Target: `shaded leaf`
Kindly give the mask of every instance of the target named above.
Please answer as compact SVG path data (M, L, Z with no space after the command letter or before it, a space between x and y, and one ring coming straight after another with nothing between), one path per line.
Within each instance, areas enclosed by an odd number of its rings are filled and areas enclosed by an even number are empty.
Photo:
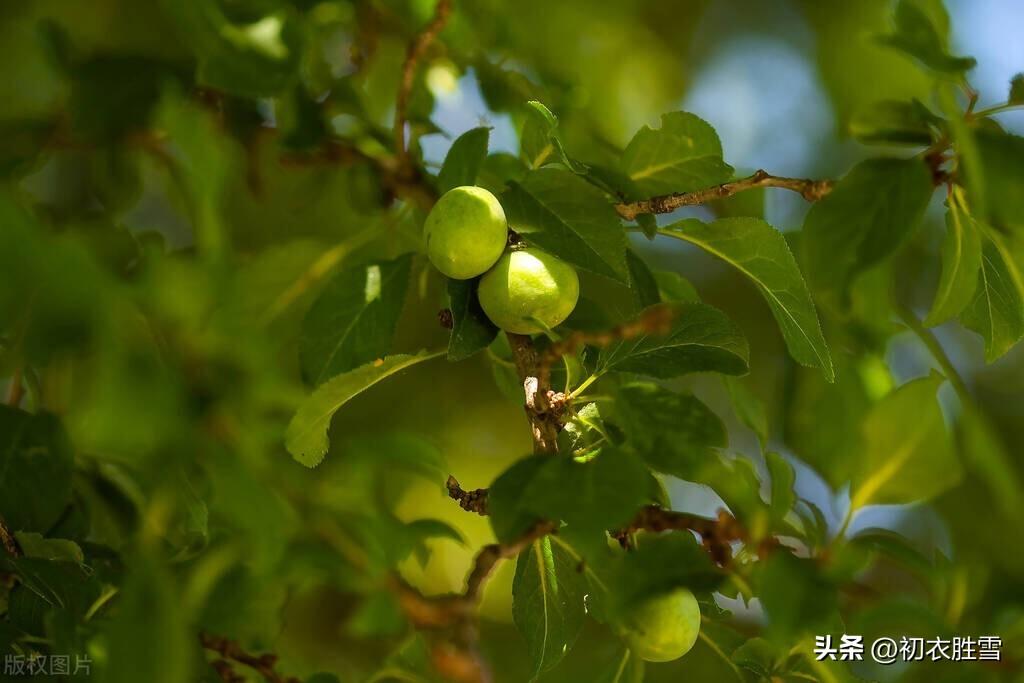
M880 263L896 251L914 231L922 217L933 191L930 173L921 160L877 158L858 163L836 186L832 192L812 206L806 217L802 237L803 263L809 284L814 291L830 297L847 306L849 287L855 276Z
M661 229L661 233L695 244L734 267L751 280L765 298L779 326L792 357L803 365L820 368L830 381L835 378L832 362L810 294L784 237L766 222L756 218L723 218L707 224L695 219L683 220Z
M453 142L448 152L438 175L438 190L442 194L456 187L475 185L477 177L486 159L490 129L485 127L478 127L465 132Z
M302 403L290 422L285 435L286 447L296 460L307 467L314 467L321 462L328 449L328 431L332 417L346 402L382 380L413 365L442 355L444 351L431 353L423 351L413 355L402 354L394 355L361 366L349 372L338 375L321 385Z
M893 144L924 146L931 144L933 140L933 127L939 120L918 101L883 100L857 112L850 121L850 131L853 137L866 144L888 145Z
M950 54L945 29L941 34L932 19L918 6L917 0L900 0L896 6L894 17L894 33L880 38L881 43L898 49L916 59L929 68L939 72L955 74L971 69L976 65L976 59L969 57L960 57ZM946 24L949 19L944 17Z
M769 436L769 429L767 412L764 404L742 380L726 376L725 381L735 413L740 420L755 433L762 450L766 448Z
M510 183L510 188L502 197L502 204L508 217L510 228L520 235L526 242L578 267L626 283L630 282L626 261L626 235L618 216L599 190L574 174L557 168L545 168L530 172L520 183Z
M796 503L796 494L794 489L795 479L795 472L793 467L785 457L773 451L765 453L765 459L771 480L770 487L770 503L769 507L773 521L777 523L782 521Z
M851 489L851 506L855 509L874 503L909 503L928 499L952 486L961 478L961 467L947 433L936 395L938 389L944 380L940 375L934 374L904 384L877 403L867 415L863 424L864 449L859 471L855 473Z
M720 311L704 304L676 304L672 327L668 334L662 336L646 335L613 343L602 349L596 366L599 372L617 371L632 372L659 378L667 378L695 372L718 372L731 375L742 375L748 371L748 349L746 340L736 326Z
M410 277L411 255L406 255L394 260L343 268L325 285L304 318L299 343L299 352L304 376L314 387L332 377L387 354L391 347L396 325L404 303Z
M453 324L447 351L448 361L458 361L469 357L488 346L493 342L499 331L482 310L477 297L478 279L468 280L459 280L449 279L447 288Z
M11 530L45 532L57 522L71 498L72 458L71 445L60 421L54 415L43 413L34 415L0 404L0 515Z
M969 215L955 207L950 207L946 213L946 232L942 247L942 272L932 307L924 321L924 325L931 327L947 321L959 315L968 305L972 299L978 283L982 257L981 237L979 229Z
M512 613L515 624L526 640L533 666L534 677L558 664L575 642L583 625L585 584L581 574L579 561L567 552L563 545L553 543L550 538L542 538L534 542L518 556L512 588Z

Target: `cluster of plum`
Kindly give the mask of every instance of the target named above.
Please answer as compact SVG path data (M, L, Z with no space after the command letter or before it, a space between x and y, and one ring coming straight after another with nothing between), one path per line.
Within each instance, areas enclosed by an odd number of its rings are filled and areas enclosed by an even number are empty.
M450 190L439 199L426 219L424 233L427 254L434 267L450 278L464 280L481 276L478 286L478 297L481 307L494 324L505 331L520 334L536 334L556 326L567 318L576 306L579 293L579 281L575 270L563 261L538 249L508 247L508 226L504 211L496 197L485 189L473 186L461 186Z
M481 308L495 325L505 331L518 334L536 334L553 328L565 320L576 306L579 294L579 277L571 266L542 250L509 244L509 230L505 214L497 198L487 190L473 186L461 186L450 190L440 198L427 217L424 232L427 254L434 267L450 278L464 280L480 276L477 293ZM676 659L690 650L698 637L701 616L698 604L691 591L681 588L641 601L635 605L616 627L619 634L637 656L647 661L662 662Z

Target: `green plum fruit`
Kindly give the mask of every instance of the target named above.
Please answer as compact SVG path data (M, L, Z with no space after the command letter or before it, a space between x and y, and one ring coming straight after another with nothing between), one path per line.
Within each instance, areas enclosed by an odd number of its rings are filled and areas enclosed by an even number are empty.
M645 661L654 662L667 662L677 659L687 653L693 646L699 634L701 619L699 606L693 594L685 588L679 588L668 593L649 598L635 605L619 625L619 633L634 654Z
M485 189L472 186L460 186L447 191L436 203L426 219L424 233L427 255L435 267L446 276L455 279L469 279L482 274L495 264L505 249L508 233L507 221L503 209L495 196Z
M534 334L556 326L566 319L576 306L579 294L579 280L574 268L557 258L537 249L529 248L506 252L498 261L479 281L478 296L481 307L494 324L505 331L520 334Z

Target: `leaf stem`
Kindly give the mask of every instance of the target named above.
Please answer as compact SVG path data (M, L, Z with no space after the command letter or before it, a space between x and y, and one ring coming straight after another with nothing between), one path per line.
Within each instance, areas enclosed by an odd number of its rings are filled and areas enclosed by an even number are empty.
M574 400L587 388L594 382L598 380L603 374L602 372L596 372L592 374L579 385L567 396L567 400Z
M903 322L923 343L940 366L956 392L962 403L967 404L971 402L970 393L963 379L932 332L924 327L921 322L911 310L900 302L894 302L894 308Z

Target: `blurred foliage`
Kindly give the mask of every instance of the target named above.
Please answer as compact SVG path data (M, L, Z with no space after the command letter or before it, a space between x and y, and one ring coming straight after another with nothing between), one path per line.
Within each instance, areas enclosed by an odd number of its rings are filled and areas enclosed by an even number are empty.
M8 61L0 90L0 371L9 399L0 409L0 516L18 553L0 550L0 656L88 656L92 672L40 678L171 683L224 680L218 660L254 681L260 671L200 642L200 633L226 638L248 652L276 654L276 670L310 683L439 680L432 638L414 631L392 589L396 573L427 595L461 591L471 557L488 541L513 541L543 518L561 521L561 533L536 540L494 574L480 604L480 649L497 681L1018 681L1024 657L1024 506L1024 382L1024 142L1000 114L1024 103L1024 76L980 98L940 0L626 2L456 0L452 16L414 69L407 116L411 170L398 165L392 125L407 46L435 12L431 0L204 0L159 2L41 0L0 6L0 38ZM474 282L445 281L424 259L419 234L432 198L451 187L476 183L497 193L518 237L580 269L581 304L553 337L606 331L662 304L674 311L669 331L575 349L553 368L552 386L573 396L558 445L573 457L533 455L511 346L478 308ZM680 105L720 44L742 56L747 39L774 40L795 50L824 94L821 104L834 129L800 173L838 179L831 194L772 225L778 189L753 189L666 217L621 221L615 203L707 188L747 175L729 155L732 141ZM814 660L815 634L882 636L1001 636L1003 662L888 666ZM629 604L682 585L701 601L702 633L692 653L671 664L644 665L614 634ZM689 531L639 532L620 544L608 537L649 503L704 515L723 506L745 533L722 568ZM442 488L450 471L474 487L491 485L489 520L461 511ZM453 119L451 107L484 112L484 121ZM723 97L725 109L771 105Z

